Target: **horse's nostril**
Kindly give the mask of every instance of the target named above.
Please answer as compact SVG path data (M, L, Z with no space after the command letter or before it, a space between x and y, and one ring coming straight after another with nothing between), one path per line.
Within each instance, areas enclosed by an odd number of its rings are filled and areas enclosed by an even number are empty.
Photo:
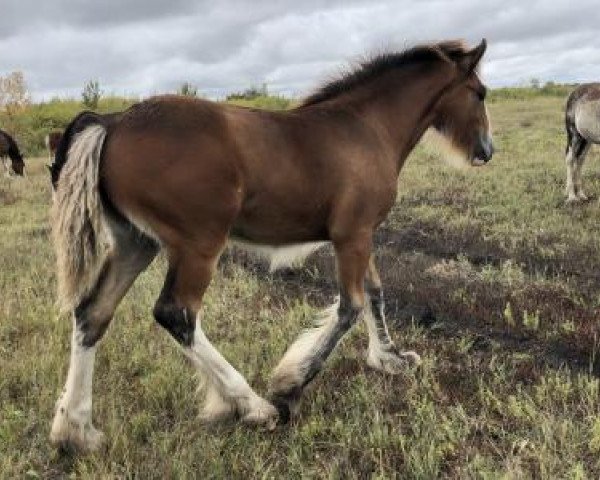
M487 161L491 159L495 151L493 143L490 137L481 135L479 149L481 153L481 158Z

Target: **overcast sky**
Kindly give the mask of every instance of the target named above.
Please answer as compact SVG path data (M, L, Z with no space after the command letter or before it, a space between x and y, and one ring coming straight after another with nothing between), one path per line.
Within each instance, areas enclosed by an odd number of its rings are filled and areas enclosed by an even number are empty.
M483 78L492 86L523 84L533 78L563 82L600 80L600 8L597 0L562 1L464 0L374 1L262 0L0 0L0 76L14 70L22 70L35 100L57 96L79 96L83 85L88 79L97 79L106 93L142 96L174 90L185 80L195 84L203 95L213 98L266 82L270 91L300 97L360 56L386 49L399 49L422 42L452 38L463 38L474 44L486 36L490 45L483 65Z

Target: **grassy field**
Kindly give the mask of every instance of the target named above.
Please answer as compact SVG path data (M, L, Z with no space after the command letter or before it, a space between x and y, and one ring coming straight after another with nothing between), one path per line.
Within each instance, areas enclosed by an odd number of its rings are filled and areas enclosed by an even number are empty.
M513 98L494 97L490 105L498 153L487 167L460 171L447 167L419 146L400 176L398 202L377 237L377 250L386 291L388 319L397 345L420 352L425 362L420 370L394 378L368 370L365 361L366 333L362 324L343 340L324 371L307 390L297 419L271 433L232 424L208 428L198 421L199 401L193 371L164 331L152 321L151 310L163 280L165 262L159 259L142 275L123 302L100 348L96 365L94 421L108 435L106 450L84 458L55 451L47 440L54 403L65 379L69 352L70 320L58 317L53 303L55 284L47 214L51 196L42 161L30 160L26 180L0 178L0 478L487 478L598 478L600 474L600 411L598 375L600 371L600 223L598 154L592 149L584 173L586 191L596 197L581 207L564 206L564 170L563 97L530 95ZM331 252L325 248L298 270L269 274L262 263L237 252L226 254L205 299L204 322L207 334L260 393L265 393L269 373L294 337L336 293Z
M56 99L41 103L33 104L11 116L0 108L0 127L14 137L22 153L28 157L43 156L48 154L43 140L48 132L58 130L64 130L73 117L83 110L90 110L79 101L72 99ZM238 99L227 102L239 105L276 110L285 109L290 105L291 101L282 97L267 95L260 95L252 99ZM125 110L141 99L132 97L107 96L102 98L94 110L99 113L111 113Z

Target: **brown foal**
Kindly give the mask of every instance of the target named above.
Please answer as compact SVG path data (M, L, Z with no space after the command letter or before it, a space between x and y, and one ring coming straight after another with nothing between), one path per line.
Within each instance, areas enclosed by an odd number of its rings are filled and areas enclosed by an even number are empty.
M369 335L368 365L392 374L419 360L415 352L398 353L385 324L381 282L372 257L373 233L395 203L398 175L409 153L428 128L436 128L471 165L489 161L493 151L484 101L486 90L476 73L487 44L470 49L460 42L443 42L379 56L320 89L297 108L282 113L240 108L187 97L167 96L151 98L110 119L87 112L75 118L65 132L52 167L55 195L53 213L53 233L58 259L59 296L63 308L74 315L71 361L65 389L58 403L51 436L55 442L72 444L82 449L95 449L101 442L103 435L91 426L92 371L96 346L110 322L117 305L139 273L147 267L161 248L166 251L169 266L163 289L154 308L154 317L169 332L206 379L205 420L217 420L237 414L244 421L272 427L289 419L305 386L312 380L343 335L363 315ZM331 241L336 253L340 292L339 303L327 311L319 325L304 334L289 348L272 375L269 401L256 394L240 373L223 358L203 333L200 321L201 302L227 241L268 249L299 247L315 242Z

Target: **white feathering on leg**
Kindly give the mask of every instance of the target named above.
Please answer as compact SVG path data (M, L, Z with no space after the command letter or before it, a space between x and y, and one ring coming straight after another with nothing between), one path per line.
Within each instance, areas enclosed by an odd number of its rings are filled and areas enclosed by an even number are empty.
M277 391L285 391L302 383L306 374L306 369L310 363L309 360L317 354L324 341L330 336L331 332L336 326L338 318L339 298L334 304L323 311L315 323L315 327L308 329L301 334L288 349L279 363L273 372L272 381L273 388Z

